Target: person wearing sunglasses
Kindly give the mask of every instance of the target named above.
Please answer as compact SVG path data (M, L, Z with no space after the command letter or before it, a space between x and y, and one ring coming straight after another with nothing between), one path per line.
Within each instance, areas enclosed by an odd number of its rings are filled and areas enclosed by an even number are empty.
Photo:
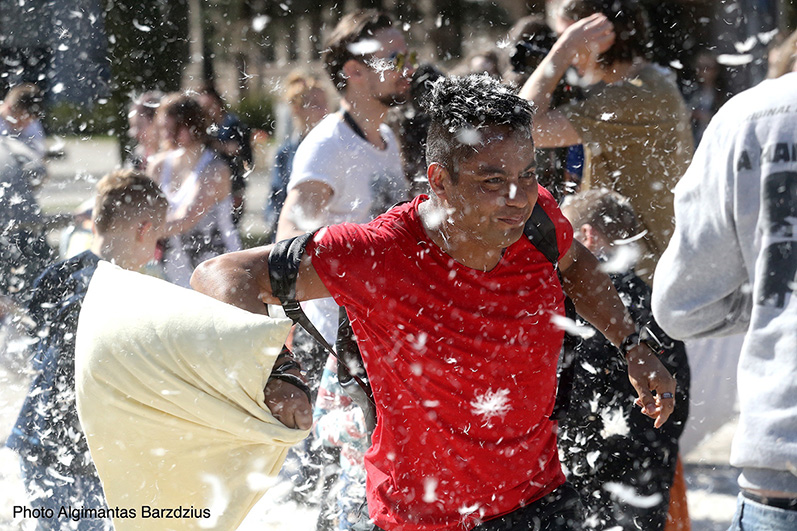
M327 116L310 131L298 147L293 162L284 205L279 218L276 235L277 241L299 235L326 225L347 222L360 223L369 221L395 204L408 198L409 183L404 176L398 142L390 128L383 123L389 110L409 100L410 80L414 71L415 54L409 52L404 36L388 15L376 10L362 10L345 15L333 30L326 42L322 60L340 98L340 110ZM303 331L296 331L292 348L313 383L319 381L326 357L312 338ZM305 309L308 316L328 341L334 345L337 332L338 308L332 299L311 302ZM293 483L306 485L315 481L319 466L304 466ZM317 462L320 458L308 449L314 445L305 444L309 458L301 462Z

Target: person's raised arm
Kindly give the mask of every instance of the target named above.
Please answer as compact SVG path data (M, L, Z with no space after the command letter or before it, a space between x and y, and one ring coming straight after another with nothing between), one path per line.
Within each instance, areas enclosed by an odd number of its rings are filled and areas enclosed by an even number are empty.
M268 264L268 257L274 245L270 245L221 255L201 263L194 272L191 278L191 286L195 290L227 303L254 313L267 314L265 304L279 305L280 301L272 295ZM298 300L307 300L331 296L313 266L309 256L305 254L302 259L297 279L296 290Z
M266 304L281 304L272 294L268 266L268 257L273 245L221 255L201 263L194 272L191 279L191 288L221 301L255 313L267 314ZM291 383L275 378L270 378L265 390L265 403L276 419L290 428L309 429L312 424L312 407L306 393ZM298 300L305 300L330 296L312 265L310 257L305 254L301 263L296 286ZM284 372L301 378L299 367Z
M575 239L572 245L559 264L565 292L572 299L578 313L600 331L614 345L620 347L627 338L637 331L633 322L608 276L600 270L599 262L590 251ZM655 419L655 428L663 425L674 409L674 397L676 390L676 382L651 349L644 344L631 345L626 352L629 378L638 395L637 403L646 415ZM655 390L657 395L651 394Z
M553 94L558 84L570 66L578 59L593 68L599 68L595 60L599 53L608 49L614 41L613 25L603 14L596 14L579 21L568 27L524 85L519 92L519 96L531 102L536 109L533 124L533 135L535 146L541 148L561 147L583 143L580 134L563 114L551 108Z
M319 181L305 181L293 188L287 195L279 218L276 235L278 241L303 234L309 231L319 228L327 218L326 213L330 201L334 193L332 188L326 183Z

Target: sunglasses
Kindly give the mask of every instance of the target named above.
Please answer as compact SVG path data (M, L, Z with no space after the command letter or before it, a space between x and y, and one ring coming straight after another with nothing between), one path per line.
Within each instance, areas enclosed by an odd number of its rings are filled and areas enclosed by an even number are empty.
M362 59L365 63L374 68L381 71L388 70L393 70L400 72L407 68L418 68L417 53L414 51L408 53L402 52L394 52L384 58L378 58Z
M404 70L406 68L418 68L417 53L414 51L408 53L400 52L393 52L388 58L394 65L395 70L400 71Z

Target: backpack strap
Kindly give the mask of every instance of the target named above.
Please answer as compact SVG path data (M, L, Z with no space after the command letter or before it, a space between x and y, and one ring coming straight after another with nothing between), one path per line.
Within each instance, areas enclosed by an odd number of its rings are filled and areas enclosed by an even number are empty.
M534 206L530 217L524 228L524 234L537 249L557 268L559 253L555 225L539 203ZM565 333L563 348L563 355L560 361L558 388L554 407L550 418L560 420L564 418L570 405L575 375L573 348L575 344L575 339ZM570 298L565 295L565 314L567 318L575 320L576 316L575 306Z
M369 437L376 425L376 409L372 389L365 370L364 363L353 332L345 307L339 307L339 323L335 349L338 355L338 382L344 390L361 409L364 415L366 431ZM354 380L356 375L361 381Z
M530 218L526 223L524 227L524 234L530 241L546 258L549 261L556 266L559 258L559 251L557 241L555 225L541 205L538 202L534 207Z
M363 369L361 376L350 369L349 360L352 367L357 367L357 359L359 359L359 368L363 365L345 310L341 309L342 315L346 315L345 326L349 329L342 334L347 338L341 345L341 351L347 352L350 360L343 359L309 320L296 297L296 283L300 266L307 244L316 233L312 232L279 242L273 247L268 259L270 281L273 295L279 299L286 314L294 323L299 325L313 337L326 351L338 360L338 373L343 376L341 384L366 415L366 424L375 426L375 405L370 385ZM339 339L341 336L341 328L345 324L339 324ZM348 388L344 385L344 381L349 384Z

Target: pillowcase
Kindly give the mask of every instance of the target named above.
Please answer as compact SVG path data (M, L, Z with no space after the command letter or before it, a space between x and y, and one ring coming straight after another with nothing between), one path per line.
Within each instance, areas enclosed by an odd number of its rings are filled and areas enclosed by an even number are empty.
M291 320L254 314L169 283L101 262L91 281L79 318L76 342L76 388L78 412L117 530L144 529L235 529L273 481L289 448L307 436L310 430L289 429L272 416L264 401L264 386L291 326Z

